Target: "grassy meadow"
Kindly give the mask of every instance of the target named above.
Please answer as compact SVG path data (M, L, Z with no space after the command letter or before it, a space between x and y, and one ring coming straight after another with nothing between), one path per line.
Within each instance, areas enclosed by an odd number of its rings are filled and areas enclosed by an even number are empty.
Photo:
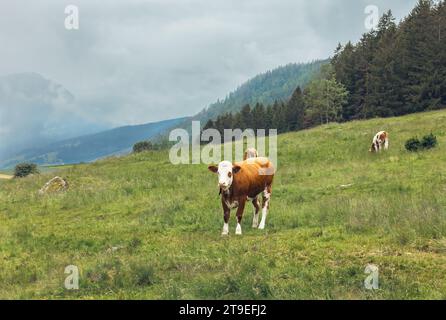
M446 299L446 110L401 117L325 125L314 129L281 135L278 140L279 161L266 230L251 229L252 206L247 204L243 222L243 236L235 236L235 211L232 212L229 237L221 237L223 218L217 187L217 178L208 171L206 165L171 165L167 151L154 151L69 167L27 178L0 181L0 298L7 299L289 299ZM412 136L420 137L431 132L437 136L439 144L434 150L410 154L404 148L404 142ZM57 173L68 180L71 188L64 194L39 196L36 191ZM390 132L390 151L379 154L367 153L373 136L379 129ZM364 288L365 268L369 263L379 266L379 289L371 291ZM64 268L75 264L80 270L79 290L64 289Z

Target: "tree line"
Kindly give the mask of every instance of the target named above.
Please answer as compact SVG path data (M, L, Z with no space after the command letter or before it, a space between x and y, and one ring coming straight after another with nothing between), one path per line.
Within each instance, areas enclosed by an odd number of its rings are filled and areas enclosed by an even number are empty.
M272 104L277 100L288 99L297 86L302 86L308 83L319 70L322 65L328 63L328 59L321 61L315 61L303 64L298 64L292 63L282 66L270 71L260 74L249 80L240 86L234 91L228 94L225 99L217 101L204 110L199 114L200 118L205 119L214 118L223 112L236 112L240 111L241 107L247 104L254 106L257 102L267 105Z
M380 20L377 28L363 35L360 41L355 45L349 42L343 46L339 45L331 61L337 80L345 86L349 93L348 100L342 111L342 120L397 116L422 111L439 109L446 107L446 8L445 1L439 1L435 4L432 0L420 0L410 14L397 25L391 11L386 12Z
M223 135L225 129L265 129L267 134L269 129L277 129L279 133L299 130L316 125L327 123L331 121L339 121L341 117L342 106L346 103L348 94L344 86L337 81L334 74L333 69L329 64L322 67L320 74L311 81L303 91L300 87L296 88L288 101L276 101L271 105L265 105L258 103L252 107L248 104L244 105L240 112L232 113L228 112L220 115L214 120L208 120L203 129L204 130L211 128L216 129Z
M253 106L247 104L237 113L228 112L208 121L203 129L215 128L223 135L224 129L246 129L277 129L279 133L299 130L334 121L342 122L357 119L396 116L417 112L444 108L446 104L446 1L420 0L410 14L397 25L391 11L386 12L381 18L377 27L364 35L357 44L348 43L344 45L339 44L329 64L322 67L320 72L304 89L297 87L288 101L276 101L268 106L258 103Z

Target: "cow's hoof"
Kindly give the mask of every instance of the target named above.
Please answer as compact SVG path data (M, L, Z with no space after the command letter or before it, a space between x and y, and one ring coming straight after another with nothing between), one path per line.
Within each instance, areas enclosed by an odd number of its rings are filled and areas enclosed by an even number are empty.
M242 230L240 225L237 225L236 231L235 234L238 235L242 235Z
M265 226L266 225L261 225L257 228L260 230L264 230Z
M253 223L252 228L258 228L258 225L256 224L254 224Z
M222 234L222 236L227 236L229 233L229 227L228 223L225 223L223 227Z

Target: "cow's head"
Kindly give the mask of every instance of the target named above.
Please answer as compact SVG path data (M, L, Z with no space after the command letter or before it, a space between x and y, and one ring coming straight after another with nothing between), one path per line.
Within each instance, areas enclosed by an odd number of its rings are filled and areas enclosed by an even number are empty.
M212 165L207 168L211 171L218 174L218 184L220 188L224 191L227 191L231 186L233 182L233 178L234 174L236 174L240 171L241 167L237 165L233 165L231 162L227 161L222 161L218 166Z
M258 153L256 149L254 148L249 148L245 151L244 155L243 160L246 160L252 158L256 158L258 157Z

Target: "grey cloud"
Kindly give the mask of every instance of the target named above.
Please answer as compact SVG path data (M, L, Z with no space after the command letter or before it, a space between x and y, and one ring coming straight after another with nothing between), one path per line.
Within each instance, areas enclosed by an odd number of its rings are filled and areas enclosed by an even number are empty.
M266 0L183 0L121 1L115 0L29 1L18 0L0 3L0 9L5 19L0 20L0 36L2 43L0 54L0 74L34 71L62 84L76 97L76 111L82 119L108 126L141 123L194 114L256 74L290 62L302 62L330 56L338 42L355 41L364 33L364 8L371 3L377 5L381 12L391 8L399 19L408 13L417 0L372 1L345 0L284 0L280 1ZM64 30L64 7L69 4L76 4L80 10L80 31Z
M65 138L82 133L87 133L100 127L90 122L79 113L74 96L62 86L35 73L21 73L0 77L0 152L2 156L12 152L42 144Z

